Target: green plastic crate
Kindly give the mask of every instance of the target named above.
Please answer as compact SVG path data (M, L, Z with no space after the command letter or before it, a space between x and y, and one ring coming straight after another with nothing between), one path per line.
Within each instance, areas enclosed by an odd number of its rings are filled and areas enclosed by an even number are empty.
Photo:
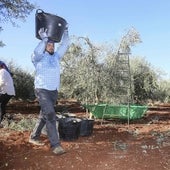
M144 115L148 108L147 106L134 105L130 105L129 110L128 112L128 105L115 105L101 104L97 104L95 105L84 105L93 115L95 117L99 119L105 118L104 119L112 118L127 119L138 119L144 116Z

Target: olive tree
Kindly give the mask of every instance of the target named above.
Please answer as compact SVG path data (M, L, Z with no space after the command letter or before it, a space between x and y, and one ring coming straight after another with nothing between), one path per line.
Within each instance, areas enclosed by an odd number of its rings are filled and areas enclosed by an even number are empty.
M85 100L88 98L87 100L95 100L96 97L97 99L97 91L98 83L97 85L98 79L97 73L96 71L98 66L97 61L97 47L91 43L91 41L86 37L77 37L79 38L75 38L75 42L71 45L67 53L63 59L62 62L62 69L63 67L62 73L61 80L62 87L61 91L65 94L69 95L69 97L75 97L75 95L78 99Z
M121 102L124 100L119 100L117 96L120 91L116 90L115 85L117 82L116 76L121 77L117 72L118 69L121 69L122 64L116 66L118 54L119 52L126 53L130 53L133 46L141 42L139 34L133 27L124 35L117 46L106 44L97 45L93 43L89 38L85 37L76 37L72 39L72 43L66 54L62 60L61 64L62 68L61 73L61 82L60 97L77 99L84 103L84 102L97 103L101 102L110 103L114 103ZM150 64L141 57L136 57L136 58L131 55L130 58L130 67L131 89L132 87L131 93L132 103L135 99L139 103L145 102L149 99L160 99L158 94L162 94L162 97L165 98L166 94L160 91L160 86L158 82L160 73L154 70ZM167 86L164 88L167 90Z
M23 21L24 22L27 16L35 9L35 5L26 0L0 0L0 21L1 25L7 22L10 22L13 26L17 26L16 21L19 20ZM2 41L0 41L0 47L4 46L4 45ZM2 27L0 27L0 31L2 31Z
M110 98L106 99L111 101L110 102L118 103L122 102L125 103L130 102L128 101L133 102L132 89L131 74L129 61L130 59L129 55L131 55L131 48L136 45L136 44L141 43L140 34L132 27L124 33L120 40L117 44L113 51L109 53L106 58L105 63L105 71L106 73L104 77L107 78L107 81L104 81L107 88L106 92L106 96Z
M131 60L131 70L133 82L133 91L134 99L136 103L146 102L148 98L149 99L154 99L155 97L155 92L157 91L158 85L158 77L159 79L157 72L152 68L151 64L144 59L145 58L139 57L133 57Z
M12 24L16 24L15 20L20 19L20 20L25 21L26 17L30 14L35 7L35 5L26 0L0 0L0 20L1 24L3 22L8 22L8 21L12 23Z
M61 84L62 84L61 89L62 94L67 95L67 97L73 98L75 97L79 99L84 101L86 100L94 103L103 102L112 102L116 92L113 87L115 83L114 74L115 76L115 60L117 53L117 48L114 49L112 46L109 48L104 45L96 45L87 37L78 37L77 39L76 37L62 61L62 65L63 71L62 69ZM133 45L139 41L139 38L137 33L134 29L130 29L127 34L123 36L123 40L120 41L119 50L127 50L127 48ZM102 62L101 60L102 57Z
M26 100L30 100L35 99L34 92L34 78L32 74L30 74L30 72L24 70L18 66L12 61L8 62L6 62L7 65L12 75L14 83L16 95L15 94L15 99Z

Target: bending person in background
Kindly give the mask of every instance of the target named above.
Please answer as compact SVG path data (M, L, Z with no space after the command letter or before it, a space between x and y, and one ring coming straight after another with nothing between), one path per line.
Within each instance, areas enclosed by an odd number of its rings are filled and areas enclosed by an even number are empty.
M35 78L34 82L35 90L35 94L40 105L40 111L39 118L30 136L29 142L36 145L43 145L43 143L39 140L41 132L44 126L46 125L47 130L47 134L50 142L53 153L57 154L57 155L65 153L65 151L61 146L58 133L58 129L56 126L56 114L54 106L55 106L57 100L59 87L60 83L60 61L66 52L69 46L68 26L65 30L62 39L56 51L55 52L55 47L54 42L49 39L48 39L46 31L48 31L43 28L39 29L39 34L42 40L35 49L33 54L32 57L32 61L35 67Z
M1 104L0 111L0 128L4 127L3 126L1 123L6 113L6 106L10 99L14 96L15 96L15 90L13 80L11 74L8 69L4 62L0 61L0 106Z

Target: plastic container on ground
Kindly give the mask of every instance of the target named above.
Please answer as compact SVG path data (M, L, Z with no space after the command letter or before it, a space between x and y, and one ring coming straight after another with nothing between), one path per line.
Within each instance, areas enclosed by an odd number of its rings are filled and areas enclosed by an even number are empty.
M89 119L83 118L80 123L80 136L88 136L92 135L93 131L94 121L94 119Z
M66 141L71 141L77 139L78 139L80 131L80 120L75 118L67 117L62 117L64 118L60 118L59 121L59 125L58 129L59 129L60 138Z

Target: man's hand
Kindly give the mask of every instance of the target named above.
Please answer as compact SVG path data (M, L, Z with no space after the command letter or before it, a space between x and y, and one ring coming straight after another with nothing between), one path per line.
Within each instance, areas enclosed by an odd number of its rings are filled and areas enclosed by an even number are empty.
M40 30L38 32L42 40L43 39L48 37L47 34L47 29L44 30L44 28L40 28Z

